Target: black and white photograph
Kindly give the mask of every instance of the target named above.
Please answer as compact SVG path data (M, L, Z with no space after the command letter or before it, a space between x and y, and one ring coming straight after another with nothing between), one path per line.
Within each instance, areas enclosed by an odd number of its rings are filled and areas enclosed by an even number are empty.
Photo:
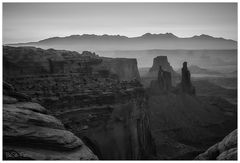
M116 2L112 1L103 2L65 1L44 2L24 1L18 2L2 1L2 79L2 160L22 161L27 160L75 160L108 160L117 161L122 160L179 161L238 160L237 128L238 124L238 1L191 2L143 1Z

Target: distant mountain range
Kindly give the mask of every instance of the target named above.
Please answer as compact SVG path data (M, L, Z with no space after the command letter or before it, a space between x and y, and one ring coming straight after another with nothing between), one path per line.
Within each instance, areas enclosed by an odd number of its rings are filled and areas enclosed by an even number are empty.
M10 46L33 46L48 49L48 48L61 49L79 51L89 50L90 51L100 51L135 50L158 49L237 49L237 41L222 38L218 38L203 34L202 35L185 38L178 37L171 33L159 34L155 34L147 33L143 35L138 37L129 37L117 35L95 35L93 34L73 35L65 37L54 37L38 41L38 42L19 43L13 44L7 44Z

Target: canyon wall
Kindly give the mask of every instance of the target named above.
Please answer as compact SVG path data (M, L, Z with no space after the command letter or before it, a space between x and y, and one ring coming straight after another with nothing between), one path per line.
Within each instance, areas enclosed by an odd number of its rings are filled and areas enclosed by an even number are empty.
M168 60L167 56L158 56L153 59L153 64L152 66L143 78L143 82L144 86L149 87L151 83L151 81L156 79L158 76L159 68L161 65L162 70L170 73L171 75L171 85L175 86L180 79L180 75L176 73L173 69L173 68L168 61Z
M57 50L52 49L44 50L39 48L31 47L15 47L4 46L3 49L4 54L3 57L3 67L5 76L11 76L34 75L48 74L69 73L81 73L92 72L92 68L94 67L94 71L98 72L104 70L108 70L112 75L116 75L121 80L125 80L129 81L134 80L140 80L136 59L120 58L108 58L100 57L94 53L86 51L82 52L81 54L73 51Z
M26 100L25 95L20 93L16 92L12 86L4 82L3 87L4 91L3 98L3 159L6 160L60 160L58 159L67 160L93 160L98 159L86 145L82 141L82 140L75 135L71 131L66 130L62 122L53 116L48 114L48 111L43 107L37 103ZM15 96L18 95L18 98Z
M69 130L82 139L84 143L88 146L99 159L150 159L154 157L155 153L155 146L151 135L149 113L147 99L144 89L137 79L138 75L136 60L122 59L113 59L107 60L107 65L103 58L93 55L79 54L74 52L50 50L53 52L48 53L49 50L35 49L30 52L28 47L20 49L21 53L17 53L19 48L6 47L4 50L4 80L15 85L17 91L25 94L31 97L32 101L40 103L48 110L50 114L60 119L63 123L66 129ZM12 70L12 66L7 63L13 63L17 67L22 67L27 70L21 73L16 69ZM39 71L34 65L44 67L44 71ZM23 61L28 61L25 66L22 65ZM19 72L19 74L14 76L12 74ZM18 55L19 59L12 56Z
M136 59L124 58L102 58L103 60L101 64L96 67L101 69L103 68L109 70L111 73L116 74L117 74L120 80L140 80L140 77L137 64L137 60Z

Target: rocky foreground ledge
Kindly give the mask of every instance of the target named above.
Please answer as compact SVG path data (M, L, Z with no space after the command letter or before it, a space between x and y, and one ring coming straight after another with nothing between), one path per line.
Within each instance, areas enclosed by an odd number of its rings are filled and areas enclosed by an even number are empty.
M221 142L217 143L208 149L208 150L201 154L196 157L195 160L237 160L237 129L233 131L222 140Z
M3 96L3 159L6 160L94 160L98 159L87 146L83 143L81 139L76 136L71 132L66 130L63 125L61 121L54 117L48 114L46 109L37 103L30 102L25 100L21 100L24 98L17 98L9 96L5 94ZM4 92L14 92L11 87L6 86L5 82Z

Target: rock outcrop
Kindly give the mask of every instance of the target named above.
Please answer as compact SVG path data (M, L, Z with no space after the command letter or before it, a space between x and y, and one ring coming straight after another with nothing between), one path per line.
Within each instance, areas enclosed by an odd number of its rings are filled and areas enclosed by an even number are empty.
M182 92L192 95L195 95L196 94L195 89L196 88L192 85L191 80L191 76L190 72L187 67L187 62L185 62L183 63L182 74L181 82L178 86L178 89Z
M102 58L102 62L101 64L96 66L97 69L105 69L109 71L110 73L115 74L120 78L118 79L123 81L123 80L127 81L136 80L140 81L140 77L137 64L137 60L136 59L124 58Z
M161 66L163 70L164 70L170 73L171 75L172 81L171 81L173 86L174 85L175 85L177 79L178 81L179 76L173 69L169 62L168 63L168 59L167 56L158 56L154 58L152 67L149 70L149 71L147 75L148 79L149 77L154 78L156 78L158 75L160 65Z
M195 89L191 82L191 76L186 64L188 63L184 62L182 70L182 78L181 83L174 88L167 84L171 80L169 72L165 71L160 67L157 80L153 80L149 89L149 107L151 111L151 125L152 131L156 144L157 157L160 159L193 159L200 153L206 150L211 145L219 141L228 133L237 127L237 119L236 106L224 105L218 101L206 100L195 95Z
M74 109L74 107L67 111L57 115L69 129L79 136L84 140L88 140L92 146L93 151L95 152L100 159L151 159L154 155L154 145L151 134L149 119L149 114L147 108L147 101L144 89L140 88L136 88L123 91L120 93L112 93L95 97L85 97L85 100L90 102L83 107ZM80 97L76 98L74 101L83 101Z
M3 96L5 100L3 102L3 159L6 160L73 160L87 160L98 159L87 146L83 143L81 139L76 136L71 132L66 130L64 126L61 121L54 117L48 114L46 109L40 105L36 103L32 102L21 102L16 98L7 96L4 94ZM4 88L5 88L11 85L4 83ZM6 88L4 92L7 92Z
M150 88L150 92L153 93L165 93L170 91L172 87L171 73L167 71L163 70L161 66L159 66L159 68L157 80L155 80L151 81Z
M199 155L194 159L199 160L237 160L237 129L233 131L228 135L220 142L212 146L207 150L203 153Z
M55 71L60 68L55 68L58 64L51 61L52 69L51 73L31 74L29 70L27 74L20 74L15 76L11 76L11 67L8 68L4 74L4 79L10 83L14 84L18 92L22 92L33 98L32 101L40 103L43 106L53 115L61 120L66 128L79 137L80 137L99 159L151 159L154 155L155 146L151 135L149 113L147 99L144 89L138 80L137 63L135 59L109 59L105 60L100 57L94 57L82 54L82 55L73 56L71 52L65 51L64 55L57 51L54 51L64 57L63 62L77 58L88 63L101 59L101 63L87 64L87 72L85 66L71 69L75 71L70 71L64 68L63 71ZM34 50L31 54L28 54L28 50L23 51L18 58L24 58L25 55L31 55L27 58L33 58L30 60L37 60L34 56L40 57ZM17 61L13 64L17 66L22 63L23 59L19 63L16 59L10 59L13 54L13 51L10 56L6 56L7 60L12 62ZM55 54L47 54L48 58L54 58ZM14 100L5 98L11 103ZM4 52L4 56L10 54Z
M152 67L150 68L149 72L155 72L155 73L159 71L159 66L160 66L165 70L172 73L174 71L172 67L168 61L168 60L167 56L158 56L154 58Z
M31 47L15 47L3 46L3 64L4 76L13 77L17 76L30 75L55 74L66 73L80 73L84 74L92 72L92 67L97 72L107 70L113 75L117 75L120 80L132 81L130 80L140 80L136 59L120 58L108 58L100 57L94 53L92 53L84 50L81 54L77 52L72 51L58 50L51 49L45 50L39 48Z
M52 49L44 50L39 48L31 47L13 47L3 46L3 65L4 75L9 77L14 76L14 77L18 76L29 75L51 74L62 73L83 73L90 72L91 66L92 65L101 63L101 59L93 53L88 52L84 52L81 54L76 52L61 50L56 50Z

